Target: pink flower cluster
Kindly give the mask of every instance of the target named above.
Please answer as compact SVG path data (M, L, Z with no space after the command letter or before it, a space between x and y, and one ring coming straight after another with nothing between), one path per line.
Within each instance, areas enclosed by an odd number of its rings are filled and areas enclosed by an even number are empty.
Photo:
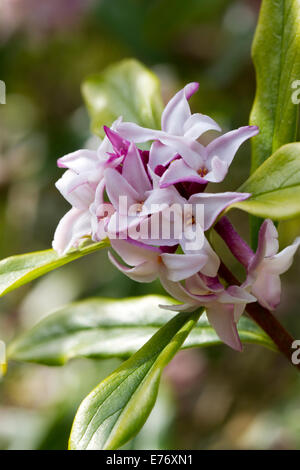
M188 100L198 89L198 83L189 83L172 98L162 113L161 130L145 129L134 123L124 122L119 118L110 128L104 127L106 135L97 151L80 150L58 159L58 165L67 170L55 185L72 207L59 223L54 236L53 248L62 254L77 246L87 237L96 242L109 237L114 253L108 253L112 263L126 275L138 282L151 282L158 277L168 293L178 300L181 304L165 307L178 311L193 311L201 306L205 307L208 319L222 340L235 349L242 350L236 324L248 303L258 301L268 308L275 308L280 298L280 282L279 275L288 269L298 245L298 241L278 254L277 230L270 220L265 221L260 230L258 251L254 254L238 237L230 235L230 228L223 226L226 242L234 244L233 253L238 252L248 272L243 286L224 286L218 274L221 261L205 236L229 204L246 199L251 195L237 192L213 193L204 192L209 182L217 183L223 180L238 149L244 141L259 133L256 126L245 126L220 136L204 147L198 140L201 135L210 130L220 131L218 124L208 116L191 113ZM149 224L155 227L170 214L170 206L176 207L175 213L188 206L189 216L184 218L181 236L172 229L167 239L158 230L156 234L149 233ZM150 142L150 151L141 150L136 144ZM190 241L196 232L198 236L196 247L191 248ZM197 217L197 208L203 207L203 217ZM174 221L168 218L169 225L174 225ZM146 232L148 237L140 236Z

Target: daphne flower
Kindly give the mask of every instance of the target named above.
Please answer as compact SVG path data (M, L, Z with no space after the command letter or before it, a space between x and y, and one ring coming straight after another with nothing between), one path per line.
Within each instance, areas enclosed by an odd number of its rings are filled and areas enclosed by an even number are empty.
M104 138L97 151L82 149L69 154L63 157L58 160L58 166L67 169L62 177L57 181L56 186L67 201L72 205L72 209L60 220L54 235L53 248L60 253L66 253L71 248L78 245L81 239L85 237L89 237L95 232L96 228L95 219L92 227L92 219L93 215L90 211L91 205L94 203L97 189L100 184L97 198L103 199L104 181L103 179L105 170L110 167L114 168L121 163L123 156L118 154L109 156L108 152L113 151L113 147L108 138ZM117 120L111 127L116 129L121 120Z
M94 199L89 207L91 230L91 234L92 240L97 242L102 240L107 237L108 231L108 225L111 218L115 211L113 205L109 202L105 202L104 198L105 180L103 179L98 185L95 194Z
M61 254L67 253L72 247L76 247L81 240L85 237L89 237L91 234L91 229L90 218L87 210L80 210L74 207L68 211L60 221L57 227L55 232L54 237L52 244L54 250Z
M72 205L72 209L60 220L54 235L53 248L60 253L64 253L77 244L83 237L91 235L91 228L89 208L94 199L97 184L96 180L90 180L90 175L93 175L93 170L97 173L98 164L94 157L94 152L88 153L84 156L82 154L90 151L83 151L78 154L78 160L85 160L84 165L87 172L77 173L71 169L67 170L62 177L57 181L56 186L68 202ZM77 164L75 157L72 166ZM101 180L100 174L98 179Z
M281 289L280 275L288 270L292 263L294 255L300 243L300 238L296 239L293 244L287 247L278 253L279 244L278 241L278 234L274 224L269 218L263 222L259 232L258 248L248 267L248 275L246 280L244 286L251 290L261 305L273 311L280 303Z
M139 242L127 239L129 240L111 240L111 245L115 252L131 267L127 267L119 262L110 252L109 257L113 264L122 272L132 279L139 282L151 282L161 275L173 281L177 281L182 280L198 272L207 261L207 256L200 254L187 255L163 252L161 248L146 246Z
M173 97L166 106L162 114L161 121L161 131L144 128L134 123L126 122L120 124L119 131L122 136L134 142L144 142L155 139L171 137L183 137L190 140L194 140L198 138L205 132L209 130L221 130L219 126L214 120L207 116L197 113L192 115L188 101L190 98L199 88L199 84L195 82L188 84Z
M121 168L110 168L105 171L105 177L106 191L110 200L116 211L109 222L108 231L114 234L125 232L135 227L143 221L148 215L161 210L176 202L181 202L182 198L178 192L174 187L165 189L155 186L147 172L141 157L141 151L137 149L134 143L130 143Z
M224 211L227 207L235 202L247 199L251 195L247 193L242 193L226 192L213 194L207 193L201 193L193 195L189 198L188 203L191 207L192 213L191 225L184 227L183 236L180 243L185 253L195 253L195 246L190 250L190 244L193 239L193 234L197 232L198 228L197 207L202 204L203 207L203 245L198 252L207 256L208 262L202 270L202 273L211 277L216 276L220 265L220 259L211 247L204 233L212 227L220 213Z
M188 102L189 98L199 89L199 84L195 82L188 84L173 97L166 106L162 114L161 121L161 130L156 130L144 128L134 123L129 122L125 122L120 125L119 130L120 134L125 138L137 143L155 140L150 150L149 165L153 171L159 165L166 165L175 158L180 152L182 146L185 152L192 153L197 159L197 150L202 147L196 141L201 135L209 130L221 131L220 127L214 120L207 116L199 113L192 114Z
M225 177L236 153L243 142L257 134L259 129L255 126L245 126L227 133L215 139L205 147L198 142L189 143L183 142L176 146L182 158L176 159L172 161L164 173L161 179L161 187L166 187L171 184L175 184L181 182L192 182L204 184L208 182L221 182ZM169 145L173 145L173 142L169 141Z
M247 303L255 302L256 298L247 292L245 288L235 286L231 286L226 289L219 283L218 278L209 278L200 274L196 274L186 280L185 287L180 283L172 282L162 275L160 279L167 292L182 303L178 305L168 306L161 307L176 311L193 311L201 307L205 307L208 320L215 330L222 341L234 349L239 351L243 350L237 329L237 323L244 310Z
M154 140L150 150L149 165L154 172L160 165L164 166L169 165L161 180L161 187L186 181L202 183L222 181L226 175L229 167L239 147L244 141L258 133L258 128L254 126L245 126L217 138L204 148L197 140L202 134L209 130L221 131L219 125L209 117L198 113L192 114L187 100L198 90L198 83L189 83L171 99L162 113L161 126L162 130L153 130L143 128L134 123L121 123L119 127L120 134L124 137L135 142L143 142Z
M194 226L197 222L197 207L202 206L203 208L203 230L206 231L210 229L213 225L218 217L227 207L236 202L244 200L250 197L250 193L227 192L222 193L201 193L195 194L190 197L187 202L191 208L192 212L192 220L193 222L190 227L190 230L194 230ZM185 249L185 246L182 247Z
M247 199L250 195L246 193L224 192L226 193L201 193L192 195L188 200L182 198L177 200L177 204L162 211L162 226L166 219L167 228L169 228L168 239L163 238L157 239L149 238L142 241L146 244L174 246L180 244L185 253L194 254L199 253L207 256L207 262L200 271L207 276L214 276L217 274L220 264L219 258L210 245L204 233L211 228L217 218L224 209L235 202ZM141 233L150 232L144 228L144 226L148 227L156 223L155 215L141 222ZM170 211L174 209L174 218L171 223ZM156 185L159 179L155 174L153 178ZM182 223L180 224L180 218L182 218Z

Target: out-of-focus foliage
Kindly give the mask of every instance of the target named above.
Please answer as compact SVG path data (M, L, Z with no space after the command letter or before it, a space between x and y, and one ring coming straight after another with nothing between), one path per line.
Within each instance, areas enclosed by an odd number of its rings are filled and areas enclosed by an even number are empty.
M7 90L6 105L0 105L0 258L32 251L49 249L56 223L69 208L53 185L62 172L56 166L56 158L82 147L95 148L100 138L90 135L90 123L79 86L85 79L117 61L130 57L137 57L160 76L164 102L188 81L200 81L200 90L191 100L193 111L209 114L219 122L224 131L247 124L255 90L255 80L250 50L260 4L259 0L102 0L1 0L0 5L0 79L5 81ZM249 344L241 355L222 345L202 350L181 351L166 368L165 375L170 391L159 395L159 402L142 431L128 446L141 448L300 448L299 410L300 382L295 372L281 356ZM102 379L118 366L118 362L77 359L62 368L10 363L7 374L0 384L0 448L66 448L73 416L83 397ZM7 341L31 327L52 311L71 302L91 295L117 298L163 292L159 284L137 284L124 277L109 263L104 250L65 266L5 296L0 302L0 339ZM296 263L283 279L283 296L278 315L282 315L285 324L300 337L298 302L299 267ZM234 190L247 179L250 167L250 148L246 145L238 154L220 190ZM299 232L299 220L281 222L279 228L282 245L288 245ZM232 210L231 218L243 235L248 232L247 215L240 212L238 218ZM240 269L216 236L215 245L226 254L226 262L234 269Z
M161 115L163 107L160 95L160 84L155 74L152 73L138 61L132 60L125 60L108 68L103 72L97 75L93 75L84 82L82 90L91 119L93 132L98 135L104 136L103 123L109 126L122 115L123 120L135 122L144 127L159 128Z
M172 319L174 313L159 306L172 303L168 297L153 295L119 300L100 298L86 300L68 305L49 315L42 321L19 337L9 345L7 353L8 359L52 365L64 364L72 358L81 357L107 358L114 357L128 357L139 349L165 324ZM183 344L182 348L201 347L207 347L222 343L208 321L204 313ZM242 342L259 344L276 351L276 347L268 336L249 318L242 317L238 325L239 335Z

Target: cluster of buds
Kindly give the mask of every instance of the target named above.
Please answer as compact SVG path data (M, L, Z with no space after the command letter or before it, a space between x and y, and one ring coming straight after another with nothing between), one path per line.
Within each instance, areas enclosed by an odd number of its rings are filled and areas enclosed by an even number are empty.
M259 132L256 126L245 126L215 138L206 147L197 140L208 130L221 131L217 123L209 117L198 113L192 115L188 101L198 88L198 83L189 83L173 97L162 112L161 130L147 129L119 118L110 128L104 127L106 135L97 151L79 150L58 159L58 165L67 170L55 186L73 207L60 221L54 236L53 247L60 253L66 253L87 238L97 242L109 237L113 252L109 253L110 260L121 271L133 280L140 282L151 282L158 277L166 291L181 304L163 307L178 311L192 311L204 306L209 321L224 342L237 350L242 350L236 325L247 304L256 301L268 309L274 309L280 301L280 274L288 270L300 240L278 253L278 233L272 221L267 220L261 225L257 253L253 252L235 231L226 217L222 217L223 212L230 204L247 199L251 194L235 192L211 193L205 192L208 182L217 183L223 180L236 153L242 143ZM207 239L207 232L214 226L239 261L245 266L247 274L243 285L224 285L220 273L221 260ZM150 150L141 150L137 145L148 142Z

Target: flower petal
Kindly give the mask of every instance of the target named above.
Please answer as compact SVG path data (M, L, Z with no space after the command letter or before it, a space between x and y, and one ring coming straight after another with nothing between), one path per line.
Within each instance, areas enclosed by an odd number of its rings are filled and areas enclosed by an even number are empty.
M166 188L158 188L148 192L146 200L145 199L143 209L149 214L152 214L158 212L165 211L166 214L167 208L171 209L172 205L178 205L173 208L180 210L182 206L186 201L173 186Z
M273 275L266 272L262 270L257 277L251 288L251 291L261 305L270 310L274 310L278 306L280 302L281 292L281 283L279 275Z
M262 224L259 231L258 240L258 247L256 252L248 268L249 272L254 271L258 267L265 257L271 257L275 255L278 251L279 246L278 237L278 233L276 228L274 224L270 219L266 219Z
M54 250L61 254L68 252L71 248L77 245L82 238L91 234L91 228L90 215L88 211L72 208L60 221L57 227L55 232L54 237L52 244Z
M133 239L140 238L139 232L137 228L141 222L145 220L146 216L141 216L140 214L136 215L132 215L122 214L116 211L116 212L112 214L108 223L107 227L108 235L110 239L127 239L129 236Z
M176 150L169 147L165 145L158 141L154 141L152 145L151 145L149 157L149 167L154 171L157 166L161 165L165 166L166 165L175 157L177 153Z
M213 119L208 116L199 113L195 113L186 120L184 124L184 136L191 139L197 139L204 133L210 130L222 131L220 127Z
M187 278L200 271L203 266L207 263L207 255L197 254L193 255L187 254L175 254L165 253L160 256L166 269L166 275L168 279L174 281L174 282L186 279Z
M147 283L152 282L156 279L158 274L157 267L155 263L151 261L147 261L140 264L132 268L129 268L123 265L108 251L108 256L111 262L122 272L128 277L137 282Z
M175 94L173 98L169 101L164 110L162 114L161 123L162 130L168 133L175 135L184 135L184 125L186 121L191 115L190 108L187 100L198 90L199 84L197 83L189 83L181 90Z
M96 168L99 163L99 160L96 151L86 149L82 149L68 154L63 157L58 159L57 163L59 168L67 168L72 170L78 174L86 171L90 171Z
M180 243L184 252L188 254L193 254L197 253L202 254L207 256L207 262L201 269L201 273L209 277L216 277L220 264L220 260L218 256L214 251L205 237L204 236L203 242L203 246L197 251L188 249L188 243L190 243L190 240L187 240L184 236Z
M151 184L140 155L137 148L135 144L131 143L128 149L128 151L123 163L122 175L135 190L138 194L141 199L143 199L146 191L151 190Z
M206 238L204 240L204 245L201 251L202 253L207 255L208 257L208 261L205 266L201 269L201 273L209 277L215 277L217 274L220 264L220 260L218 256L214 251L210 245Z
M185 283L186 287L192 294L199 295L206 295L211 292L215 293L219 293L224 291L224 287L219 281L218 277L209 277L199 273L186 279Z
M141 243L117 239L119 240L111 240L111 246L125 262L129 265L135 266L145 262L146 261L154 261L158 263L158 257L161 253L159 249L146 246Z
M172 135L165 133L161 133L157 138L161 142L166 145L170 147L179 154L190 167L197 171L205 165L207 151L206 153L206 147L205 147L197 141L192 139L187 138L183 136L178 136Z
M167 292L175 299L185 304L191 305L195 307L195 311L197 309L196 308L201 306L201 305L197 299L192 296L190 296L184 288L179 282L175 282L171 281L161 272L160 275L160 280L162 285Z
M165 211L153 213L148 217L141 221L139 228L140 235L139 239L146 245L164 246L171 246L178 245L178 240L175 236L172 223L169 218L165 219L163 216L164 212ZM170 209L166 208L166 212Z
M106 190L109 198L115 209L119 211L121 214L126 215L130 206L135 204L139 202L139 195L135 190L127 181L117 170L109 168L105 171L104 175L106 183ZM120 198L121 196L124 203L126 197L126 207L120 207L125 204L120 204Z
M217 155L223 162L226 162L228 168L231 163L237 151L244 141L258 134L259 130L257 126L245 126L229 132L215 139L206 147L207 151L208 158L212 158Z
M208 230L213 224L221 212L225 209L230 205L237 202L247 199L251 195L247 193L227 192L222 193L203 193L195 194L190 197L188 201L191 204L202 204L204 207L204 231Z
M172 311L177 312L194 312L197 307L197 305L189 304L185 303L187 304L181 304L167 305L159 304L159 307L163 309Z
M229 166L228 168L227 162L223 161L217 156L213 156L213 157L209 163L210 163L211 170L205 176L205 177L207 181L217 183L223 181L228 171Z
M102 204L100 210L98 206L95 210L95 206L91 205L90 209L91 217L92 239L97 242L109 237L108 225L111 217L114 213L114 209L111 203L107 203Z
M300 240L296 239L294 243L281 251L281 252L270 258L266 258L263 262L263 267L267 272L278 275L282 274L288 270L293 262L293 258L300 244Z
M92 238L95 241L101 241L105 237L107 237L107 225L111 216L112 216L115 211L113 204L104 202L104 195L105 183L104 178L99 184L96 190L95 195L94 202L90 205L89 209L91 216Z
M163 134L162 131L144 128L135 123L129 122L121 122L118 127L118 133L124 138L128 140L133 142L138 143L146 142L150 140L158 139L161 134Z
M232 348L238 351L242 351L242 345L238 333L236 324L234 320L234 309L232 305L228 304L221 304L216 302L211 304L206 308L206 312L208 320L215 330L221 340L226 344Z
M227 288L225 292L221 294L221 297L219 298L221 302L240 303L249 303L256 302L256 298L252 295L244 288L240 286L232 285ZM225 295L229 295L228 296L226 300Z
M112 129L106 126L103 126L105 132L107 137L109 140L115 152L122 154L126 152L127 152L128 148L129 148L130 142L122 137L119 133Z
M197 173L197 171L188 166L182 159L178 159L171 162L169 167L161 177L160 184L161 188L165 188L172 185L182 182L195 182L203 184L207 181Z
M87 209L94 199L95 191L90 185L88 180L85 175L79 175L71 170L67 170L59 180L54 184L67 201L73 206L77 208L82 210Z

